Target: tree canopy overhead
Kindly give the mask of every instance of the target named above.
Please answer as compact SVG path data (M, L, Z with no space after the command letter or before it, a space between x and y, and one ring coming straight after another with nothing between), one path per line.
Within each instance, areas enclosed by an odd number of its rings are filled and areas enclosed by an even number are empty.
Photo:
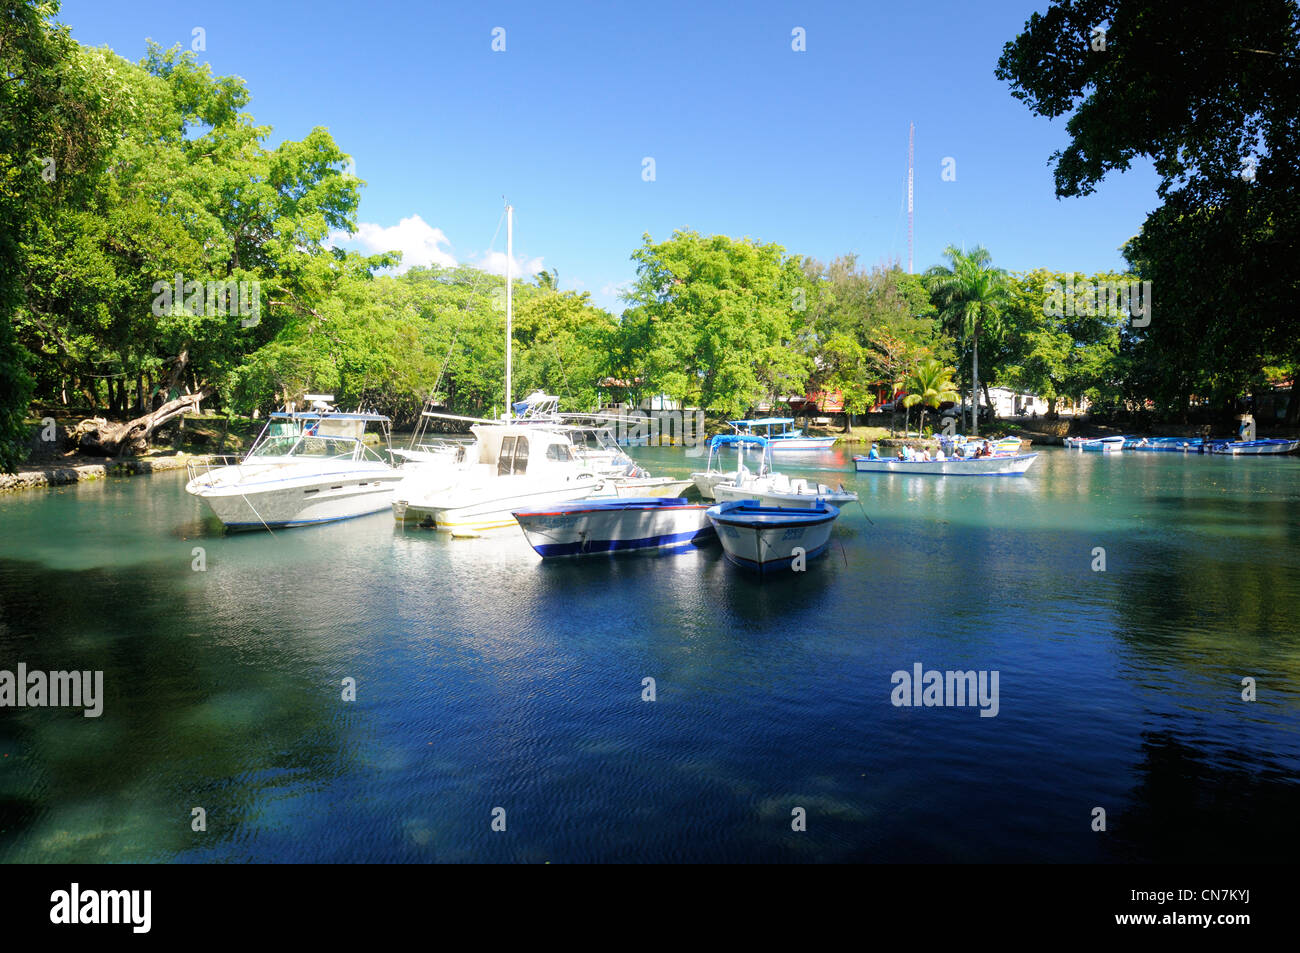
M1159 406L1184 413L1194 395L1226 403L1259 382L1262 366L1300 363L1294 305L1300 282L1300 122L1300 7L1291 0L1254 0L1246 5L1197 0L1176 4L1155 0L1063 0L1030 17L1022 34L1005 46L995 72L1035 114L1053 119L1068 114L1069 145L1052 156L1058 196L1088 195L1109 172L1127 169L1137 157L1150 158L1160 178L1161 203L1126 249L1128 260L1153 286L1157 305L1150 326L1134 333L1137 361ZM1293 424L1300 413L1300 389L1293 389L1287 417Z

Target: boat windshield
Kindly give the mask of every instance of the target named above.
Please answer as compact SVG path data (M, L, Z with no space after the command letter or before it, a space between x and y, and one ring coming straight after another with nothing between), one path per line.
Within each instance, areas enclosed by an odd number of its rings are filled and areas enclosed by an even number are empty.
M250 452L249 457L289 457L320 459L351 459L359 457L383 461L379 455L353 438L314 435L270 437Z

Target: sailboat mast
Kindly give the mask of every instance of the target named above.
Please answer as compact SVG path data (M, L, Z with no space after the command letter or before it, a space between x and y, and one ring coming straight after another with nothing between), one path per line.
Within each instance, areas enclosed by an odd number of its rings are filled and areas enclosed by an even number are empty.
M505 274L506 278L506 334L505 357L505 414L508 421L512 416L512 273L513 248L512 244L513 224L513 208L508 203L506 207L507 219L507 257Z

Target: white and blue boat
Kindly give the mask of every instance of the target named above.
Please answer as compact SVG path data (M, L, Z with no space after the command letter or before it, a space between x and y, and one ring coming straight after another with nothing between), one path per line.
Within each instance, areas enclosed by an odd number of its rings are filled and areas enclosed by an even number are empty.
M838 508L822 500L807 508L766 506L756 499L717 504L706 510L728 559L738 565L761 573L794 568L804 560L814 558L826 552L834 522L841 512Z
M564 557L639 551L683 549L705 545L714 540L716 534L707 514L708 504L691 504L684 498L651 497L635 499L585 500L516 510L512 513L532 548L544 558Z
M794 419L772 417L759 419L731 421L727 422L741 434L762 436L769 440L771 451L808 451L828 449L839 439L835 436L817 437L805 435L801 429L793 427Z
M1148 452L1166 452L1199 453L1203 452L1204 439L1200 437L1149 437L1129 436L1124 439L1123 449L1127 451Z
M1272 439L1262 439L1247 441L1227 441L1214 443L1210 450L1213 454L1232 455L1266 455L1291 453L1300 448L1300 440Z
M1123 436L1106 437L1091 439L1067 437L1064 442L1067 447L1084 451L1109 453L1122 451L1125 447L1126 440L1130 439Z

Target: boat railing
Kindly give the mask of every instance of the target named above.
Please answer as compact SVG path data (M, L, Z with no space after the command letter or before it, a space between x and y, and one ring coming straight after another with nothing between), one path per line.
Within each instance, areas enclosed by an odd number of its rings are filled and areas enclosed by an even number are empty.
M200 480L207 485L212 485L211 473L215 470L231 466L238 467L240 463L240 458L236 456L224 455L206 455L202 457L187 460L186 465L188 481Z

